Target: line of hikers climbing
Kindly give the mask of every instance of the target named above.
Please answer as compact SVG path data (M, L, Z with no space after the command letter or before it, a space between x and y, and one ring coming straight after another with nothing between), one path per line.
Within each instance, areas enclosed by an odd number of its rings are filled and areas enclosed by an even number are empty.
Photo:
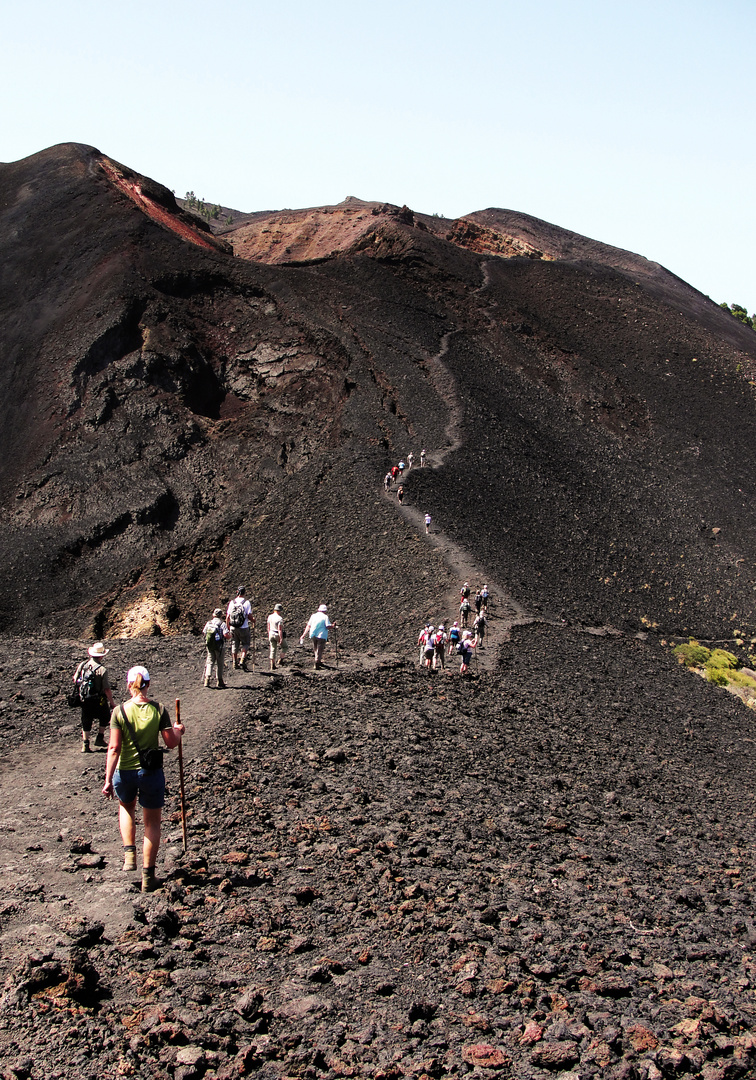
M473 602L476 610L476 615L471 629L469 623L472 612L472 605L470 599L471 590L468 582L464 582L460 592L459 620L454 620L448 631L443 623L436 627L428 622L420 632L417 643L420 649L420 665L430 670L445 669L447 649L453 649L461 658L460 674L467 675L474 650L481 649L486 635L488 619L489 590L486 584L476 591Z
M398 501L401 504L404 498L404 488L401 482L405 471L410 471L414 463L414 454L411 450L407 457L406 463L403 459L396 464L390 467L384 477L384 488L387 493L391 493L392 485L398 483L399 485L396 492ZM423 448L420 452L420 467L426 467L427 451Z

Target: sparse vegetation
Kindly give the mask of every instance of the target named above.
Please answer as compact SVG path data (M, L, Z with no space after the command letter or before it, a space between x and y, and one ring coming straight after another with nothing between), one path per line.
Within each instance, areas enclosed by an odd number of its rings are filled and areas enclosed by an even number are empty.
M740 305L735 303L729 305L725 302L722 302L719 307L728 312L735 318L742 323L752 329L756 329L756 312L749 317L746 309Z
M749 675L739 670L741 662L736 655L724 649L719 648L710 650L691 637L687 643L676 646L673 650L680 663L699 672L712 684L724 687L741 697L748 705L756 701L756 681Z
M222 208L219 204L208 205L203 199L198 199L193 191L187 191L184 198L187 207L200 216L207 220L217 220L220 216ZM225 224L230 224L233 222L229 216Z

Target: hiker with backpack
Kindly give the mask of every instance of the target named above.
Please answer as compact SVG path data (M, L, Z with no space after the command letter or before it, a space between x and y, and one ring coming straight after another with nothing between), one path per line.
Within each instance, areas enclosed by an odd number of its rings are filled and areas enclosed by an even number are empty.
M329 621L326 604L321 604L316 612L311 615L300 638L300 645L304 644L305 635L309 635L314 647L314 666L316 670L321 668L324 649L328 638L328 630L333 629L338 629L337 625Z
M462 637L457 646L457 651L461 658L460 674L467 674L472 655L472 651L475 647L475 643L470 630L463 630Z
M464 597L460 605L460 609L461 624L464 629L468 626L468 621L471 610L471 606L467 597Z
M445 671L445 650L447 641L447 637L444 626L442 623L433 637L434 651L432 666L434 670L440 665L441 669Z
M461 638L461 631L457 620L455 620L450 628L448 635L449 643L450 647L455 649Z
M408 471L410 471L412 468L414 460L414 454L411 450L408 455L407 460Z
M404 494L404 489L402 485L400 485L397 491L397 499L400 506L403 502Z
M484 612L480 612L476 617L473 624L473 631L475 638L475 643L478 648L482 648L487 626L487 618Z
M81 753L91 753L90 735L94 719L98 720L98 731L95 741L95 747L104 748L108 745L104 735L108 729L110 713L115 704L109 682L108 670L98 661L107 655L109 650L105 648L102 642L97 642L88 650L89 658L78 666L73 676L74 688L73 694L69 696L69 703L80 706L81 710L82 744Z
M223 609L215 608L212 619L207 622L203 628L206 650L206 656L203 687L209 688L214 668L216 671L218 688L225 689L226 685L224 681L224 658L225 642L230 636L230 632L226 624L223 620Z
M487 613L488 609L489 590L487 584L484 584L480 592L482 604L482 610Z
M418 644L420 647L420 660L421 666L430 669L434 654L434 627L431 625L426 625L419 635Z
M127 675L127 685L131 700L113 710L110 720L110 733L103 795L109 799L117 797L119 801L119 827L124 849L124 871L136 870L135 820L137 797L141 806L144 826L142 892L151 892L155 887L155 865L161 837L162 808L165 800L165 779L160 741L169 749L179 746L185 728L178 720L172 724L165 706L149 699L150 677L146 667L137 666L130 669Z
M430 528L432 520L430 513L426 513L424 517L425 527L425 532L427 536L430 532Z
M231 634L231 643L232 665L234 669L240 668L247 671L246 662L250 646L251 628L255 626L255 621L250 601L246 599L246 586L239 586L236 597L229 603L226 614L226 622Z

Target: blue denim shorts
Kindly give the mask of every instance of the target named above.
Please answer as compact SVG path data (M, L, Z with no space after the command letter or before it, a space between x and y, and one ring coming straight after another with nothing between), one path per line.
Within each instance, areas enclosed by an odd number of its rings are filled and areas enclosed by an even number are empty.
M163 770L146 771L142 769L121 771L116 769L113 778L113 784L115 793L121 803L130 804L138 796L140 805L144 808L152 809L163 808L165 800L165 776Z

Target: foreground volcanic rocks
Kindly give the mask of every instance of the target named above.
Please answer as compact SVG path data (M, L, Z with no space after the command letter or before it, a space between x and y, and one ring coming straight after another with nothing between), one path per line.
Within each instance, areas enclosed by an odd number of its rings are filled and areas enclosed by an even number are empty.
M25 737L48 747L43 763L26 755L26 771L5 769L2 829L9 846L0 901L3 989L0 1046L7 1076L376 1077L479 1075L649 1078L687 1075L709 1079L752 1075L756 1062L756 933L754 926L754 716L739 701L684 672L658 645L533 626L514 633L496 672L464 681L453 671L432 677L397 659L366 670L359 655L345 654L340 667L314 676L303 655L280 677L234 673L229 692L195 691L197 672L183 641L141 643L140 653L170 693L185 685L190 850L182 853L174 762L168 767L172 792L162 864L165 885L151 897L132 892L121 866L114 810L98 802L104 759L80 759L67 718L51 698L44 722L34 699L39 663L5 651L1 691ZM71 659L63 645L46 649L53 685ZM113 670L133 659L135 643L113 643Z

